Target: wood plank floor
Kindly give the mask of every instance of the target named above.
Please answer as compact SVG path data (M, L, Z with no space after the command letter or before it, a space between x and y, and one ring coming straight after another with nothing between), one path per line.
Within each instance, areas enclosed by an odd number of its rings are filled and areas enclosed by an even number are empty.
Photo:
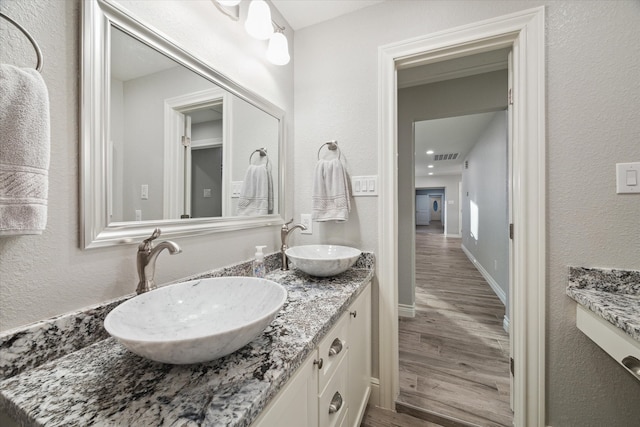
M445 238L443 234L433 234L433 227L418 227L416 235L416 318L400 318L399 327L400 361L400 393L397 410L448 426L511 426L513 417L509 404L509 360L508 355L509 339L502 327L504 307L492 290L461 249L461 238ZM386 425L409 426L417 425L397 423ZM374 427L380 424L366 424Z
M360 427L444 427L439 424L432 423L419 418L412 417L411 415L400 413L369 406L366 410Z

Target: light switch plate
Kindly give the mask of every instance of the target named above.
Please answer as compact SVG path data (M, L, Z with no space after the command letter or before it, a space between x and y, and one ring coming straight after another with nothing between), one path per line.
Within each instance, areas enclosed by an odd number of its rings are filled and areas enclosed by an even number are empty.
M232 189L232 193L231 197L234 198L239 198L243 182L244 181L232 181L231 185Z
M148 185L146 184L142 184L141 187L141 199L144 200L148 200Z
M616 186L617 194L623 194L627 193L636 194L640 194L640 162L636 162L632 163L620 163L616 164Z
M353 196L377 196L377 176L353 176L351 178L352 184L351 188Z
M300 223L306 227L306 230L300 230L301 234L313 234L312 214L301 214L301 219Z

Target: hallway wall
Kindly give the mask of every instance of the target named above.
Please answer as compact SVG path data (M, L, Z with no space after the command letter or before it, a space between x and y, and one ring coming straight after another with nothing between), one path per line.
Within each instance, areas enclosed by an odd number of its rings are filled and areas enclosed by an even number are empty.
M506 111L498 111L480 136L465 159L468 163L468 169L463 169L462 178L462 243L483 270L491 277L494 286L498 287L502 294L498 295L508 310L509 284L508 188L507 156L508 134ZM470 228L470 204L472 200L478 207L478 236L472 236Z

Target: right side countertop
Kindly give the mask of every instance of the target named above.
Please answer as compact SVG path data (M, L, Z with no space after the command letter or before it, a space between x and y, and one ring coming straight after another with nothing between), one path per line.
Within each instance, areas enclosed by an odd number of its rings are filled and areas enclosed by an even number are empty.
M586 308L620 329L635 340L640 341L640 271L595 268L569 267L569 283L566 291L567 295Z

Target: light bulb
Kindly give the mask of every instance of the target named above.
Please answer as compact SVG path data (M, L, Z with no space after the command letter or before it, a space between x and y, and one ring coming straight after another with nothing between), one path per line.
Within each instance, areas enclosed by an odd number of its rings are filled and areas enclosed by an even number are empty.
M273 28L270 9L267 3L263 0L252 0L249 6L248 15L245 24L246 31L253 37L260 40L267 40L273 33Z
M286 37L283 33L277 32L270 37L268 48L266 55L267 59L272 63L276 65L286 65L290 60L290 56L288 50L288 41Z
M242 0L217 0L221 5L229 7L237 6L241 1Z

